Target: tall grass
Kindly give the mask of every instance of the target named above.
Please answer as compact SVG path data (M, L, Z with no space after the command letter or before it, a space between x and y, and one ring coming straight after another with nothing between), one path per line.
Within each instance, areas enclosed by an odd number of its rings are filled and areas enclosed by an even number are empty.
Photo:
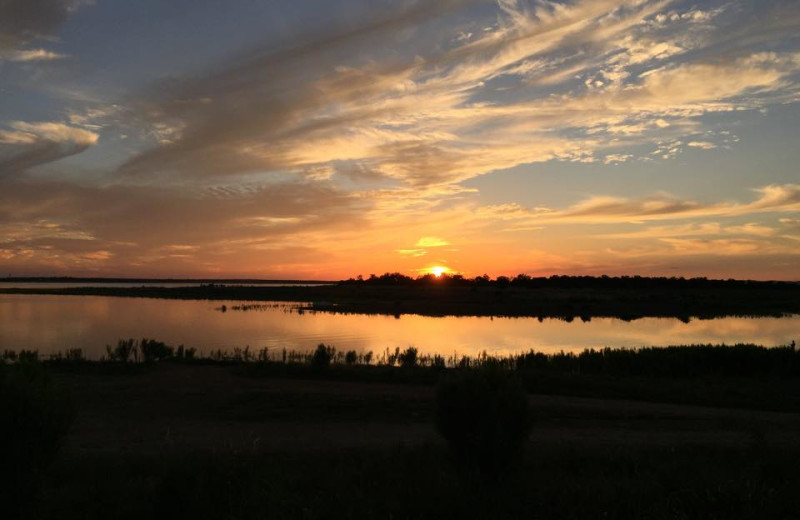
M662 378L733 377L800 378L800 350L794 345L767 348L750 344L722 345L695 345L660 347L586 349L580 352L568 352L546 353L533 350L509 355L491 355L484 351L475 356L460 355L456 352L449 356L437 354L423 354L415 347L388 349L376 356L372 351L363 352L338 350L333 346L322 343L311 351L270 348L255 350L250 347L212 350L206 353L182 345L176 348L152 339L144 338L140 340L120 339L115 347L106 346L106 355L101 361L119 362L198 361L325 366L377 366L411 368L418 367L439 370L447 368L480 368L488 365L497 366L525 373L579 375L654 377ZM17 351L5 350L0 356L0 362L38 361L39 352L28 350ZM69 349L49 355L52 362L77 362L86 361L83 349Z
M138 341L132 338L118 340L117 345L113 348L109 345L106 346L106 356L105 360L113 362L120 362L124 363L141 361L145 363L154 363L158 361L169 359L187 360L191 360L195 358L196 352L196 348L185 348L182 344L177 349L154 339L143 338ZM60 360L61 355L57 354L54 360Z

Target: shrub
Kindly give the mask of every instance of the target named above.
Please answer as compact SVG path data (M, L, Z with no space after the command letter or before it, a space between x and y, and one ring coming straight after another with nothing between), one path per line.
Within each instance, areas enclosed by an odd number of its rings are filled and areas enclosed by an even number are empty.
M173 348L162 342L151 339L143 338L139 345L143 360L146 363L151 363L159 361L163 359L171 358L173 355Z
M35 363L39 361L39 352L31 350L21 350L18 355L19 362L24 363Z
M72 348L65 351L60 351L50 354L49 359L51 362L66 363L77 363L86 361L82 348Z
M183 346L185 345L180 345L176 350L175 354L175 358L179 360L194 360L196 353L196 349L192 347L193 348L187 348Z
M418 361L418 350L414 347L409 347L397 356L397 358L401 366L406 368L415 367Z
M26 517L30 516L43 479L44 473L54 460L73 419L73 411L68 397L59 389L55 388L39 363L22 361L8 367L0 364L0 425L0 484L0 500L5 518Z
M131 358L137 356L136 347L136 343L134 339L127 339L129 340L119 339L116 347L112 349L112 347L108 345L106 347L107 354L110 361L128 362Z
M78 362L85 361L85 357L82 349L79 348L66 349L64 360L71 362Z
M528 403L528 396L519 380L513 373L496 366L491 365L478 369L468 369L442 374L437 388L436 417L437 429L449 444L459 463L469 472L487 476L498 476L509 468L520 456L529 436L531 426Z
M358 359L358 355L357 355L356 351L351 350L346 353L345 358L345 363L348 365L352 365L356 363Z
M336 353L335 348L326 345L322 343L320 343L312 355L310 362L313 367L324 368L329 366Z

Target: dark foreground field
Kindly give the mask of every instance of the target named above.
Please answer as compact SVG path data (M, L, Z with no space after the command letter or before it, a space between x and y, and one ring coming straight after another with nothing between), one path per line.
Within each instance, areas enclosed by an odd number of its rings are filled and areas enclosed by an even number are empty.
M93 363L55 364L46 367L53 385L72 399L76 415L57 459L44 476L39 499L25 514L26 518L588 518L797 518L800 513L800 414L789 399L786 412L758 410L764 402L753 402L748 409L549 394L529 395L533 426L523 457L507 471L490 478L465 472L434 428L435 386L418 377L394 384L322 373L248 369L236 363L162 363L150 366ZM568 394L583 393L587 386L565 385ZM789 393L799 388L790 380L784 382ZM616 378L620 389L628 379Z

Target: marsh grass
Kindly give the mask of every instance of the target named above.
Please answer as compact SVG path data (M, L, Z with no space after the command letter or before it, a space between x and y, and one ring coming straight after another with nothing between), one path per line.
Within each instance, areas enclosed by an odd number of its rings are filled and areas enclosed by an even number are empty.
M101 361L88 361L74 350L52 355L44 363L55 368L101 372L138 373L159 362L224 365L241 374L254 377L318 378L343 381L435 385L441 374L455 370L478 369L487 366L500 366L515 373L529 392L605 398L624 398L651 401L776 410L800 410L800 351L793 345L768 348L747 344L729 345L695 345L633 349L588 349L578 353L567 352L549 353L531 351L505 356L493 356L484 352L477 356L422 354L414 347L387 349L382 353L345 351L323 343L311 352L277 348L216 350L206 353L181 346L175 349L155 340L121 340ZM5 350L1 361L8 363L39 359L35 351L16 352ZM143 354L154 349L156 354Z

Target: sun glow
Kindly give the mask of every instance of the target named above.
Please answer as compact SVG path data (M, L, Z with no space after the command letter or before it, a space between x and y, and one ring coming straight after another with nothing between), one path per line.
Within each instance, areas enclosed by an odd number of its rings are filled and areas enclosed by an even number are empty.
M431 268L430 269L430 273L437 277L438 278L449 271L450 270L446 267L440 266L435 266Z

